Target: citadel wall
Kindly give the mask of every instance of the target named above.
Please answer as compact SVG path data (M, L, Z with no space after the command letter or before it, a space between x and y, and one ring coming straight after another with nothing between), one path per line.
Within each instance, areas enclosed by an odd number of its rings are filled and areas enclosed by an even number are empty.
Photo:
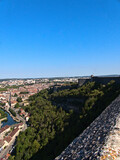
M82 78L78 79L78 85L81 86L87 83L88 82L95 82L103 84L107 85L105 84L109 83L112 79L113 80L118 84L120 84L120 76L116 77L101 77L97 76L99 77L95 76L90 76L92 77L87 78L89 77L85 78Z
M118 142L119 144L120 136L119 134L120 130L116 127L120 126L120 96L118 96L94 121L84 130L82 134L81 134L75 139L73 141L59 156L54 159L57 160L105 160L105 155L108 159L110 158L111 159L120 160L120 152ZM112 138L112 139L110 138L111 136Z

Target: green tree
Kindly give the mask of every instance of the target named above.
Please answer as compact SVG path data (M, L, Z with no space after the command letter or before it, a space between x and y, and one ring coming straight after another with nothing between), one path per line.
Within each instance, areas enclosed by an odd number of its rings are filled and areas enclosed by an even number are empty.
M75 138L96 118L111 102L113 100L120 94L120 86L114 83L110 83L106 85L97 84L93 82L89 82L81 87L72 86L67 89L60 89L56 92L50 91L46 89L34 95L29 97L29 105L23 108L30 113L29 126L26 130L19 135L17 139L15 151L15 160L28 160L30 159L35 160L39 160L39 158L46 160L50 160L53 159L63 151L71 141ZM71 112L71 106L73 107Z
M19 96L15 93L14 96L15 97Z
M39 150L40 146L40 145L37 140L34 140L32 147L32 152L35 153Z
M20 97L18 97L17 100L18 102L22 102L22 98Z
M15 106L15 108L19 108L20 107L19 103L16 103Z

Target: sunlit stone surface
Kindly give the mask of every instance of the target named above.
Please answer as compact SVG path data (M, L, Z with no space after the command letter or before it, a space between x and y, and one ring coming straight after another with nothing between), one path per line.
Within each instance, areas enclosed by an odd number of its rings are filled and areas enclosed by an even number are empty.
M113 129L110 133L105 143L105 145L104 145L102 150L101 153L102 157L101 155L101 160L110 159L120 160L120 116L119 116L116 121L116 124Z

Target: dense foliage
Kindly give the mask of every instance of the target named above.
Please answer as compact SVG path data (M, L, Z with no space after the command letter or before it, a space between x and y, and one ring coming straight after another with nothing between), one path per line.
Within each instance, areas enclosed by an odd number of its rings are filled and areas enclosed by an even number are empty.
M15 97L19 96L15 93L14 96Z
M60 90L56 92L52 90L44 90L39 93L34 95L29 98L30 105L23 108L28 112L29 112L31 116L29 121L29 125L30 125L26 131L21 133L18 137L15 152L15 156L10 159L21 160L23 159L26 160L30 159L35 160L51 160L61 153L62 150L77 136L105 109L111 102L113 100L117 97L120 92L120 86L116 85L114 81L112 81L106 85L95 84L94 82L90 82L83 86L78 88L72 86L68 89Z
M20 97L18 97L17 100L17 102L22 102L22 98Z
M5 106L5 103L0 102L0 106L3 106L1 107Z
M19 108L20 107L19 103L16 103L15 106L15 108Z
M29 94L29 92L20 92L20 94Z
M6 118L7 116L7 115L4 111L0 109L0 119Z
M15 86L17 85L13 85L11 86L7 86L3 88L0 88L0 92L7 91L7 90L13 88L11 89L15 88L14 89L24 86L23 85Z
M5 88L0 88L0 92L7 91L7 89Z

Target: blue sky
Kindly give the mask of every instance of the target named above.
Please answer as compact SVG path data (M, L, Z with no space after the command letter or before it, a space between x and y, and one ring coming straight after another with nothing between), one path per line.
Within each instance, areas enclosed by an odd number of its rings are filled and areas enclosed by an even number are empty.
M78 76L89 75L120 74L120 2L119 0L0 0L0 72L0 78L27 77L43 77L66 76Z

